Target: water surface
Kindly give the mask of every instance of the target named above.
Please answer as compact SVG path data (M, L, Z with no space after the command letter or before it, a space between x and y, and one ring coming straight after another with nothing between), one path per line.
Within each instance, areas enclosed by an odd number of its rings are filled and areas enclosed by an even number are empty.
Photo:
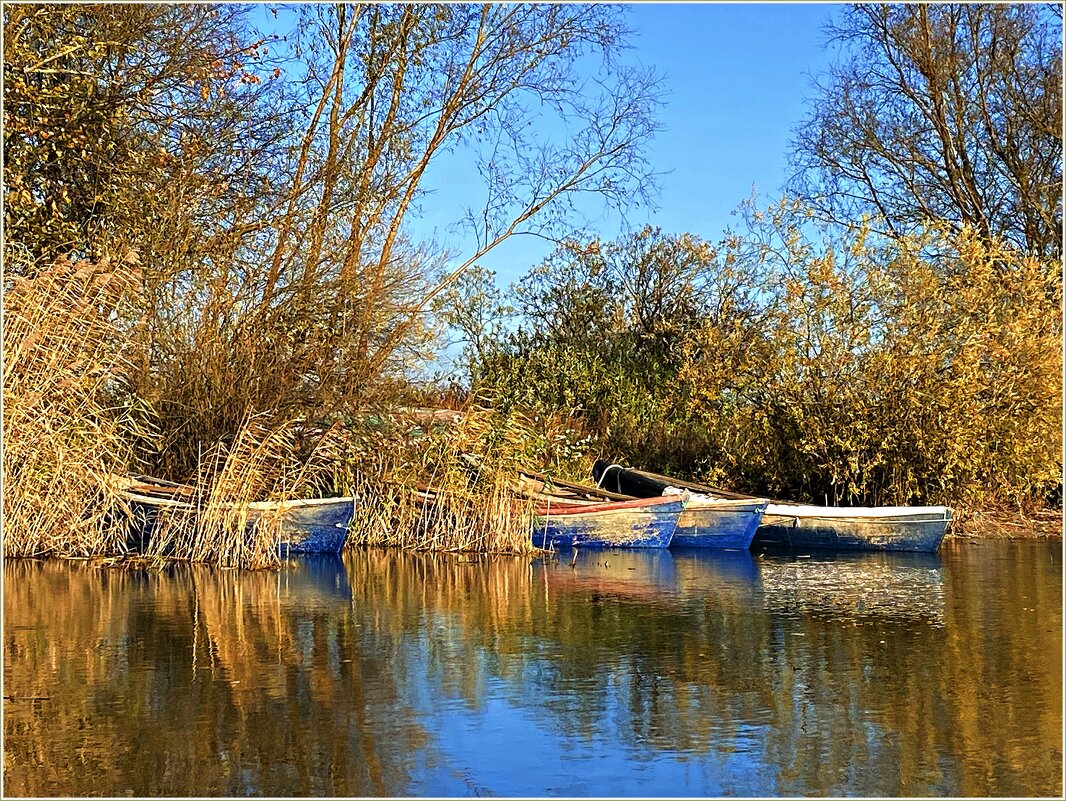
M947 542L939 555L672 550L563 553L557 562L357 551L341 558L294 560L277 573L228 571L185 565L162 572L129 572L81 562L7 561L4 565L4 793L8 795L541 796L1062 796L1062 545L1056 542Z

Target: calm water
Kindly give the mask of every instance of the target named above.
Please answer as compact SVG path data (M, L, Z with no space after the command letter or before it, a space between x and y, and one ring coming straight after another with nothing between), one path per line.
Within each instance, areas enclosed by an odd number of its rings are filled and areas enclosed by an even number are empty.
M521 559L478 559L374 551L293 563L277 574L181 567L165 573L135 573L79 563L25 561L4 563L4 793L8 795L548 796L756 796L843 795L1062 796L1062 547L1060 543L948 542L939 556L706 552L580 552L555 564Z

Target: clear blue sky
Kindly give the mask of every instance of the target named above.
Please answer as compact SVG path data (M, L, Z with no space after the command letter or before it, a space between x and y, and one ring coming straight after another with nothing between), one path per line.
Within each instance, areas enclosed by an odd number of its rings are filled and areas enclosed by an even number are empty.
M689 232L715 242L734 219L729 214L755 190L765 200L775 199L787 177L786 154L793 127L803 119L813 80L828 65L832 52L824 47L823 26L840 7L832 4L756 3L652 3L629 5L628 20L635 33L630 58L657 70L669 95L658 115L663 127L651 145L650 162L662 174L658 209L641 209L629 215L629 225L654 224L671 233ZM498 282L505 286L525 273L551 250L551 245L533 237L517 237L489 254L480 264L498 272ZM447 190L438 189L423 202L428 225L451 203ZM599 233L607 240L618 235L618 219L605 219ZM461 238L442 235L461 258L466 256Z
M656 225L669 233L688 232L716 242L735 219L729 214L755 190L765 203L777 197L787 177L786 153L793 128L803 119L812 90L812 79L827 67L833 52L825 48L823 27L842 7L825 3L646 3L627 4L625 14L634 34L626 59L655 69L667 94L657 116L663 127L649 147L649 161L661 180L655 208L642 208L628 213L629 226ZM422 218L409 221L411 233L418 238L435 234L460 262L471 256L472 246L448 227L458 219L460 206L475 204L479 186L472 182L469 160L460 154L432 165L424 184L433 191L421 201ZM500 285L507 286L549 254L553 245L535 237L521 236L509 240L479 262L497 272ZM274 20L264 4L261 24L280 33L296 20L287 8ZM620 233L621 219L612 215L591 227L608 241Z

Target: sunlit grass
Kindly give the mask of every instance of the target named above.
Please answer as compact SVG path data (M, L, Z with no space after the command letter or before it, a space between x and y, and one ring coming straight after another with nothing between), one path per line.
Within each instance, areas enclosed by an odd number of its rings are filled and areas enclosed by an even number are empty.
M125 472L132 459L133 438L150 439L153 435L126 400L123 381L132 347L134 328L121 326L122 311L141 280L135 264L73 263L61 259L32 279L18 278L5 287L3 333L3 548L5 556L84 556L120 552L125 546L125 529L121 516L115 513L116 495L104 479L110 472Z

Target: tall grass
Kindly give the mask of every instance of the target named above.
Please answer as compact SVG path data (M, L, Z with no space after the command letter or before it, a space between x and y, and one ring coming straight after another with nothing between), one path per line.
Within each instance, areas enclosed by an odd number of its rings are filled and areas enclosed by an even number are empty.
M251 503L320 496L332 487L334 471L339 463L335 450L344 437L334 427L316 436L317 441L306 456L301 453L300 440L303 428L294 420L273 425L265 415L246 418L231 445L224 441L213 444L201 462L185 506L161 509L155 520L153 535L149 541L148 555L156 558L175 557L193 561L214 563L224 567L276 567L279 563L279 552L283 523L282 508L259 515L251 515Z
M397 547L414 550L531 553L532 502L516 489L516 474L537 447L525 420L473 405L446 425L428 424L402 409L361 415L342 427L337 425L311 435L315 441L309 449L298 441L307 429L294 421L273 425L265 416L246 420L232 445L216 444L202 460L187 507L160 512L149 551L154 557L174 556L229 566L267 567L276 566L282 519L264 515L250 528L249 506L253 501L332 496L355 496L355 515L349 530L349 544Z
M111 472L125 472L132 460L131 442L136 438L151 440L152 433L125 393L123 380L132 350L134 328L119 322L131 318L124 310L140 283L140 272L132 262L112 265L107 261L73 263L62 258L32 279L17 278L5 286L3 330L3 551L6 556L84 556L122 551L126 532L115 510L115 495L103 479Z
M518 468L541 464L551 445L524 418L471 404L449 425L428 424L403 411L357 416L344 427L318 428L287 418L282 409L247 415L231 434L207 439L170 430L164 437L145 422L154 419L128 386L137 327L130 300L141 284L137 265L60 261L31 279L15 279L5 291L3 409L4 553L8 556L90 556L123 553L130 533L127 511L109 477L127 472L161 442L169 448L179 436L197 456L194 471L172 477L187 481L191 489L183 504L158 511L147 547L149 557L184 559L227 566L268 567L277 565L282 521L277 515L250 516L250 504L261 500L355 495L358 503L349 541L422 550L531 552L532 504L513 487Z
M350 462L353 491L356 497L356 516L349 533L349 544L395 546L415 550L470 551L494 553L527 553L533 550L530 534L533 520L532 502L516 491L515 480L519 469L534 459L537 444L525 419L471 404L449 425L419 426L416 420L402 413L385 416L380 424L364 426L353 438Z
M275 567L282 520L265 515L250 527L249 505L256 500L354 495L356 512L349 531L350 546L388 546L414 550L501 553L531 553L532 503L515 484L517 473L540 448L525 419L472 405L446 424L428 423L417 414L395 409L360 415L343 427L337 425L317 433L309 450L298 442L307 429L294 421L273 425L265 415L247 420L231 445L216 444L202 460L186 506L159 511L149 551L156 558L172 556L228 566Z

